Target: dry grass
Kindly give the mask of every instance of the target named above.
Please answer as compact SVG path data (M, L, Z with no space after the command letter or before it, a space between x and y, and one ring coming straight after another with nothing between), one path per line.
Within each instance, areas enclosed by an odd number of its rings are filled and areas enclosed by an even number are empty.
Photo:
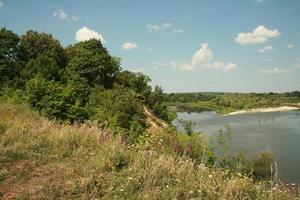
M139 148L128 146L119 136L112 136L109 131L99 129L96 124L90 123L79 125L67 125L47 120L25 106L0 103L0 198L5 199L209 199L213 200L218 199L294 199L288 193L277 188L269 189L265 183L254 183L252 179L240 175L232 175L224 170L212 168L196 164L188 158L175 156L171 153L160 151L156 146L164 144L150 143L150 148ZM159 140L162 135L156 134L152 141Z

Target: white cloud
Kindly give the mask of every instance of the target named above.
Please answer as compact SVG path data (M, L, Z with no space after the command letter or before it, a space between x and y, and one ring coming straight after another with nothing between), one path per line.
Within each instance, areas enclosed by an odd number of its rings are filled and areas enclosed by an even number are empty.
M127 42L123 44L122 45L122 49L126 50L130 50L138 47L139 46L135 43Z
M181 64L178 64L178 63L174 61L164 62L163 62L158 61L154 62L154 68L156 69L162 67L171 67L172 69L176 69L180 68Z
M159 62L155 62L156 66L161 67L170 67L174 69L177 69L185 71L190 71L198 69L213 69L227 71L231 71L235 69L236 68L236 64L230 62L226 63L219 61L213 61L213 53L209 48L207 43L201 44L200 48L193 56L190 63L170 61L165 63Z
M71 16L71 19L74 21L78 21L78 17L74 16Z
M205 44L201 44L201 48L193 55L192 59L191 64L190 64L192 68L199 66L203 66L208 63L209 63L210 59L211 61L213 57L213 54L211 50L209 48L207 43L203 43Z
M169 22L166 22L161 25L153 24L147 24L147 29L151 32L163 32L173 34L180 33L184 33L184 30L180 28L174 28L173 24Z
M59 18L62 19L67 19L68 16L67 15L64 11L63 9L57 9L59 10L53 13L54 16Z
M289 69L284 69L275 67L275 68L270 69L266 69L264 68L260 70L262 73L267 74L277 74L291 72L293 71Z
M262 48L257 51L261 53L269 52L273 50L273 47L271 46L266 46Z
M243 33L239 33L235 39L236 42L242 45L253 44L263 43L267 41L270 38L274 38L280 36L281 34L277 29L271 30L270 30L264 26L260 25L259 26L255 28L252 32Z
M149 52L152 52L153 50L152 46L151 48L150 46L148 49Z
M232 63L228 63L226 64L219 61L215 61L217 62L213 62L212 64L209 64L209 67L215 69L219 69L223 70L228 71L234 70L236 68L236 64Z
M256 2L260 3L264 1L262 0L256 0Z
M176 33L183 33L186 32L182 29L174 29L173 32Z
M287 48L292 48L296 47L292 44L289 44L288 46L287 44Z
M147 27L148 30L155 32L158 32L162 29L157 25L148 24Z
M232 63L228 63L225 68L226 71L230 71L235 69L236 68L236 64Z
M2 0L0 0L0 8L5 6L4 5L4 4Z
M168 29L172 28L173 25L171 24L173 23L167 22L163 24L162 29Z
M54 17L56 17L60 19L64 19L68 20L67 19L75 21L78 21L78 17L74 16L71 16L67 15L63 9L58 9L57 11L53 13Z
M76 32L75 37L75 39L77 42L90 40L91 39L97 39L101 41L103 45L104 44L106 43L106 42L102 35L99 33L86 27L84 27L80 29Z

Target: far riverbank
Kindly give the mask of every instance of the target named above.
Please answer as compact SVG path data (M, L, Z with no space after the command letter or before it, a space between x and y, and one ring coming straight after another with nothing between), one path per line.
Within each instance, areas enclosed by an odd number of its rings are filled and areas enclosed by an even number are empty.
M233 115L244 114L252 113L269 112L278 112L285 111L298 110L300 109L299 107L291 106L281 106L279 107L260 108L246 110L243 110L232 112L229 113L224 115L225 116Z

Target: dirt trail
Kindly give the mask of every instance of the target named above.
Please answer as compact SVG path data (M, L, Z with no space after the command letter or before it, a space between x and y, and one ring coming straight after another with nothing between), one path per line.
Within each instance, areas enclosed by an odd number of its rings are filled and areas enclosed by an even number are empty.
M148 109L145 105L144 107L144 111L146 115L146 121L149 126L147 130L149 133L154 134L157 132L161 132L166 128L169 126L163 121L159 119L152 113L150 109Z

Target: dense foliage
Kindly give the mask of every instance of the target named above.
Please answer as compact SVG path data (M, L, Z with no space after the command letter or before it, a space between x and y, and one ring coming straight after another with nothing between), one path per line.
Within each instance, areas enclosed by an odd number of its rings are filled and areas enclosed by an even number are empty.
M143 104L148 106L158 116L167 121L169 120L166 107L163 103L163 93L160 87L152 88L149 84L151 79L143 74L122 70L120 66L120 59L110 55L106 48L102 44L100 40L93 39L79 43L63 48L58 40L54 38L49 34L29 30L25 35L19 36L11 31L4 28L0 29L0 56L1 60L0 65L0 91L4 98L9 98L19 102L26 102L46 116L50 118L72 122L77 121L82 122L86 120L95 120L104 125L120 130L132 138L136 138L146 128L145 117L143 113Z

